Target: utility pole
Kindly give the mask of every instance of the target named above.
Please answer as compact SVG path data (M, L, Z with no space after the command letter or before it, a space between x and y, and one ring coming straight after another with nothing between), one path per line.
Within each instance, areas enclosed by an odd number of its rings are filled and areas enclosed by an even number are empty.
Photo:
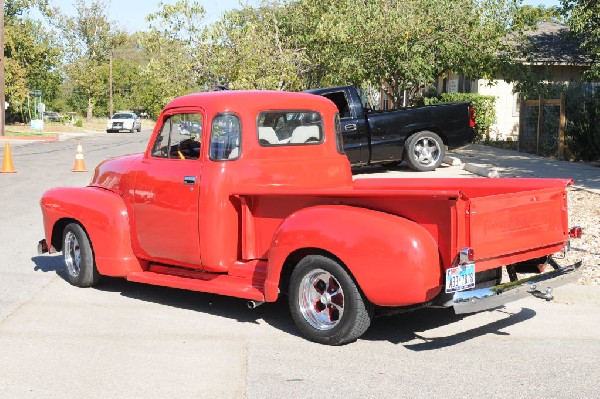
M0 7L2 10L0 17L0 83L0 122L1 126L0 131L0 136L5 136L5 72L4 65L5 67L4 56L4 0L0 0Z
M109 54L109 118L112 118L113 112L113 54L112 49Z

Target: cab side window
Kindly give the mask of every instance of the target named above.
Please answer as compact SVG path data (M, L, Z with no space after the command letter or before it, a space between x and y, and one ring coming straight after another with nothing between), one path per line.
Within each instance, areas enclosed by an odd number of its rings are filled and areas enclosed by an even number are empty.
M190 159L194 160L199 158L200 154L202 125L202 115L194 113L183 113L169 116L164 120L159 133L153 145L151 156L157 158L180 159Z
M213 120L211 131L210 156L210 160L233 160L239 158L241 147L241 125L239 117L235 114L229 113L223 113L216 116Z

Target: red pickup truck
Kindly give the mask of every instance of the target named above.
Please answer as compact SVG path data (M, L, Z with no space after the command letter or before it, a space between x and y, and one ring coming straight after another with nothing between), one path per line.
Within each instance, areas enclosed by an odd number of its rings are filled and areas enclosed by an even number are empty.
M300 332L310 340L333 345L354 341L366 331L376 310L402 310L425 306L453 307L458 314L493 308L525 295L552 299L551 287L568 282L578 274L580 264L563 267L556 266L551 271L518 280L519 266L532 259L541 264L550 255L568 249L570 238L581 236L581 229L567 227L567 179L353 179L349 162L344 153L338 110L329 99L307 93L223 91L182 96L170 102L160 116L145 153L112 159L99 164L88 187L50 189L41 199L46 238L39 243L39 253L63 251L68 281L79 287L95 286L102 275L123 277L130 281L246 298L250 308L287 294L291 314ZM501 283L502 267L506 265L511 282ZM293 131L281 133L293 119Z

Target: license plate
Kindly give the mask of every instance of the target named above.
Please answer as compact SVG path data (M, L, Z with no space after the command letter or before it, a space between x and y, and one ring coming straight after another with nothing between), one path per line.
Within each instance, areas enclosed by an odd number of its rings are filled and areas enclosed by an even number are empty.
M471 288L475 286L475 264L465 264L457 267L451 268L446 271L446 293L456 292L465 290Z

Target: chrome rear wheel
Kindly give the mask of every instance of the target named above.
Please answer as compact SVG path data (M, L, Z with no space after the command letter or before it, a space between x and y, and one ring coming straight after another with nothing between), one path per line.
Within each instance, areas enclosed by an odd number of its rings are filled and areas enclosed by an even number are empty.
M299 262L294 269L290 278L289 293L289 304L291 313L295 323L302 334L311 341L329 345L339 345L355 341L366 331L370 324L373 314L374 307L364 296L347 270L335 260L322 255L308 255Z
M317 269L305 276L302 281L299 287L299 306L302 313L307 322L313 327L319 330L328 330L336 326L342 318L344 313L344 293L340 284L332 274L322 269Z

